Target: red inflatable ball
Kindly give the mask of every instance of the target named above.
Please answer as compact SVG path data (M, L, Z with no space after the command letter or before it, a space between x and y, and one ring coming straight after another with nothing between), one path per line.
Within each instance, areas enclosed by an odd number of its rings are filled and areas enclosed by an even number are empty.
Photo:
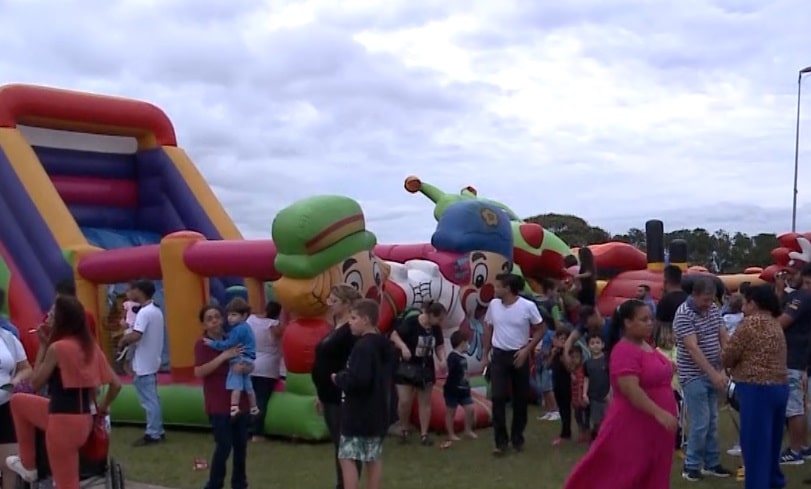
M321 339L332 330L332 325L322 318L297 318L288 322L285 328L282 340L282 348L285 365L288 371L292 373L311 373L315 355L315 348Z

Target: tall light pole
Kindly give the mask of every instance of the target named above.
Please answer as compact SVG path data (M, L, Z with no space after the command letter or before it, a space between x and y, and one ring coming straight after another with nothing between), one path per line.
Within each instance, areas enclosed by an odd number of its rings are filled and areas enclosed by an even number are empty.
M792 232L796 232L796 221L797 207L798 185L799 148L800 126L801 91L803 75L811 72L811 66L801 69L798 74L797 116L796 122L795 143L794 172L793 199L792 214Z

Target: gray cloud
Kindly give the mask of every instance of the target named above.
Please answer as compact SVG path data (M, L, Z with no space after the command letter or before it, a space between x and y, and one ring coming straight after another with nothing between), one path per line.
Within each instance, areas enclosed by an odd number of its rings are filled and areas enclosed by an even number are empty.
M751 232L788 230L790 217L796 72L811 61L805 48L811 44L811 12L802 0L657 2L649 0L574 0L557 5L527 0L474 3L458 1L392 1L381 7L365 2L172 0L149 6L137 1L0 2L0 42L5 47L0 69L8 79L145 99L163 108L173 120L182 143L247 237L267 236L274 213L295 200L316 193L342 193L359 199L381 241L427 241L434 225L428 200L403 191L403 179L412 173L450 192L472 184L484 195L504 201L524 216L551 211L577 214L616 233L659 217L669 226L739 229ZM811 230L811 191L807 190L811 145L803 143L799 223ZM804 142L811 139L811 102L805 101Z

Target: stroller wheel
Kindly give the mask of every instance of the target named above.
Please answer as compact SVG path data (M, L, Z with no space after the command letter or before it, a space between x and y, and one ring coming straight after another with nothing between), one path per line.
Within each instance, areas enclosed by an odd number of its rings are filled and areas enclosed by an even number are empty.
M109 466L109 477L111 484L111 489L125 489L125 482L123 470L123 467L113 459L110 459Z

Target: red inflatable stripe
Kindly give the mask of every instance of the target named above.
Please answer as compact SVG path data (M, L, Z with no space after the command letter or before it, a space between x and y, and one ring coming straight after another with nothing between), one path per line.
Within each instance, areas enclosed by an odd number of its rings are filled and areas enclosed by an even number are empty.
M58 193L66 204L93 205L109 207L136 207L138 202L138 186L134 180L65 176L52 176L51 179Z

